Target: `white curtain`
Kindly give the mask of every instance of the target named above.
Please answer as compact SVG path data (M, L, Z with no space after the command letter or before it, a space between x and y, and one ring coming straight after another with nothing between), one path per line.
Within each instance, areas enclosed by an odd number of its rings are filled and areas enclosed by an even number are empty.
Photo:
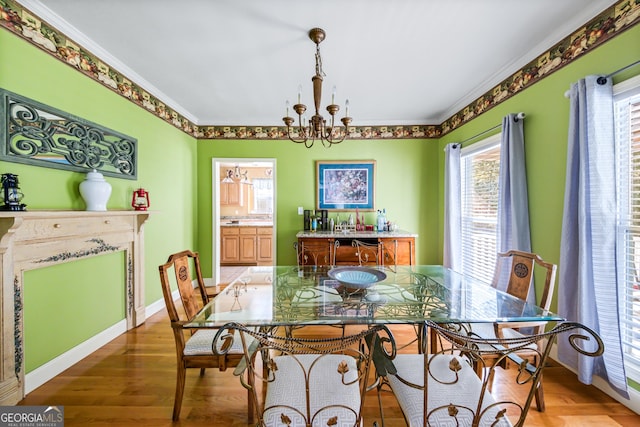
M516 114L509 114L503 118L502 125L499 178L498 213L498 252L505 252L509 250L515 250L531 252L531 245L526 170L524 144L523 119L519 119ZM500 280L496 280L498 289L505 290L510 272L506 267L503 271L496 273L500 275ZM531 286L527 301L536 304L535 287Z
M606 79L606 84L599 84L596 76L589 76L572 85L570 92L570 108L566 182L561 244L558 302L558 313L569 320L579 322L597 331L605 343L605 353L600 357L594 358L582 355L574 351L564 336L558 342L559 360L577 370L580 381L590 385L594 375L602 377L621 395L628 398L627 386L622 354L619 323L616 266L616 203L614 125L612 88L611 79ZM583 345L590 350L591 342Z
M455 271L461 271L461 177L460 162L461 144L454 144L448 144L445 148L445 170L444 191L445 195L444 208L444 234L443 265Z

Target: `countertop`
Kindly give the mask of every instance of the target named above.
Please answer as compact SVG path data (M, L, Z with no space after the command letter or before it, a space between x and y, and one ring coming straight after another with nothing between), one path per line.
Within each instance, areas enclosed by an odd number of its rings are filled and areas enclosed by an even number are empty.
M419 235L403 230L397 230L395 231L385 231L381 232L373 231L350 231L346 233L342 232L320 231L313 232L309 231L299 231L296 236L298 238L395 238L407 238L411 237L415 238Z
M220 224L221 227L273 227L273 222L263 221L242 220L238 223L231 223L231 221L221 221Z

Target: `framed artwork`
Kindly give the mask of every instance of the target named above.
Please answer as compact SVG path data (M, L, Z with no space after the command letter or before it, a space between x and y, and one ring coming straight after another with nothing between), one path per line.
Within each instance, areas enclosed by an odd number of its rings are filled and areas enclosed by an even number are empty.
M357 208L364 211L374 210L375 190L375 160L367 160L365 161L316 161L316 188L317 196L316 203L317 209L336 210L353 210Z

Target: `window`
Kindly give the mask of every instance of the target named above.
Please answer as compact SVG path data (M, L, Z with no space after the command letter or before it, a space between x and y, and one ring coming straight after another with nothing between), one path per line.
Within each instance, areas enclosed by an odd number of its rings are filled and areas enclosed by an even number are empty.
M618 277L621 331L625 365L630 376L640 381L640 78L636 83L626 86L630 88L616 95L614 110L616 139L618 194L618 232L617 236L618 264ZM621 85L616 85L613 91L618 92Z
M273 213L273 179L256 178L252 178L253 190L253 209L252 213L270 214Z
M499 134L462 149L460 166L461 172L461 207L462 225L461 236L462 258L462 272L488 282L492 281L496 262L497 244L498 188L500 156L500 145L501 135Z

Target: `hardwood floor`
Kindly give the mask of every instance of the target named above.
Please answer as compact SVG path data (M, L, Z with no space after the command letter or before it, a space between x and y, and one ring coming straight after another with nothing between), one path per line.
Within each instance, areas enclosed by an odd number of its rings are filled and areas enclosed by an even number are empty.
M180 422L172 423L171 417L175 387L175 346L165 310L149 318L138 328L120 336L80 362L29 394L20 405L63 405L65 414L65 426L137 426L246 426L246 393L230 369L224 372L209 370L200 378L198 369L190 369L187 378ZM531 427L616 426L640 426L640 417L595 388L579 383L574 375L562 367L550 367L544 373L546 412L540 413L534 408L530 410L526 425ZM405 426L402 415L392 395L386 394L383 402L387 427ZM376 394L372 393L367 399L364 426L371 426L379 417ZM503 375L511 375L515 370L509 369ZM494 387L501 386L498 377ZM394 325L394 334L398 327Z

